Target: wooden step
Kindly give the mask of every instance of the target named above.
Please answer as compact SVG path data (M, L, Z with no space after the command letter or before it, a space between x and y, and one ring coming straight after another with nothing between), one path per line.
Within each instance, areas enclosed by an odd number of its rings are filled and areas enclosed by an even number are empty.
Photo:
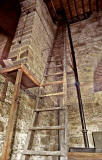
M61 107L55 107L53 108L49 108L41 109L37 109L33 112L41 112L52 111L61 110L65 110L67 108Z
M52 76L63 75L63 72L59 72L57 73L46 75L45 76L45 77Z
M54 60L50 61L52 60L48 61L49 63L52 62L57 62L55 63L59 62L62 62L62 60L57 60L59 61Z
M63 126L42 126L40 127L33 127L28 130L64 130L66 128Z
M52 67L48 67L48 69L58 68L63 67L62 63L61 65L57 65Z
M53 85L57 85L65 83L62 81L52 81L54 82L49 82L45 84L42 84L41 87L42 87Z
M53 96L57 96L64 95L64 92L57 92L59 93L54 93L43 95L39 96L39 98L48 97Z
M63 155L65 154L60 151L35 151L31 150L27 150L22 153L25 155L29 155L42 156L65 156Z
M62 57L59 55L53 55L50 57Z

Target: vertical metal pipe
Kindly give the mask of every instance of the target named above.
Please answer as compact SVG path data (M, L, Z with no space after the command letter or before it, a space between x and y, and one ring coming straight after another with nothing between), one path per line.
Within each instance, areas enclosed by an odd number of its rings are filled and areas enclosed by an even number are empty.
M68 34L69 39L70 43L70 45L72 57L74 69L75 78L76 82L76 87L78 100L79 106L80 115L82 127L82 131L84 140L85 147L88 148L89 148L89 144L87 132L85 119L83 106L82 101L81 95L80 86L78 75L77 68L76 64L75 53L72 40L70 26L71 25L67 24Z

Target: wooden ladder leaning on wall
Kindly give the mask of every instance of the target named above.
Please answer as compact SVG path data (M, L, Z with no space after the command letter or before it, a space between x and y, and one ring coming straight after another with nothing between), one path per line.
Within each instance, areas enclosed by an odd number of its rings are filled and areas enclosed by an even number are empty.
M34 111L34 115L33 119L32 126L29 130L25 146L22 156L21 160L29 160L30 158L30 156L51 156L58 157L58 159L61 159L68 160L68 115L67 96L67 83L66 64L66 52L65 39L66 31L65 26L59 26L58 30L59 30L60 27L61 32L60 36L59 33L60 31L57 31L57 33L53 47L52 51L48 57L48 60L46 66L44 75L44 79L42 81L41 85L39 89L39 94L37 99L36 108ZM58 145L59 147L56 149L59 151L36 151L32 150L32 145L34 138L34 133L37 131L41 132L40 131L42 130L54 130L58 131L59 138ZM39 113L46 112L49 114L49 110L51 112L57 111L58 115L59 115L58 126L45 126L37 127L38 117L39 117ZM57 105L51 108L39 108L38 109L40 100L45 98L46 97L57 97ZM42 94L42 87L43 89L43 93L47 86L59 86L56 93ZM47 78L50 77L54 77L54 80L55 78L61 76L63 80L50 82L47 83ZM49 74L49 70L52 70L56 70L56 73L53 73ZM65 123L62 126L61 117L64 117L63 123ZM60 54L56 53L56 51L58 48L59 50ZM51 63L54 63L54 66L50 67ZM61 137L64 141L64 143L60 141ZM62 99L62 104L61 106L60 99L61 97ZM62 90L64 91L61 91L61 87L62 87ZM62 48L62 52L61 50Z

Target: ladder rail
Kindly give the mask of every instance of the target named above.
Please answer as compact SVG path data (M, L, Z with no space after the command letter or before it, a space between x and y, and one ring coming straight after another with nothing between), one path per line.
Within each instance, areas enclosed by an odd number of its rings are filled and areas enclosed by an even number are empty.
M29 160L29 159L31 155L38 156L36 155L47 156L58 156L58 160L64 160L68 160L68 123L68 115L67 96L67 75L66 64L67 66L66 59L66 44L65 46L66 40L67 39L63 38L62 42L63 48L63 53L64 53L62 61L60 62L63 67L63 73L62 75L63 81L52 82L45 84L44 83L47 78L46 74L47 75L48 75L49 67L48 67L52 61L51 60L51 59L53 55L51 57L52 52L48 55L47 64L46 63L43 79L39 88L38 93L37 101L33 117L33 121L28 133L27 139L22 157L22 159L20 160ZM43 151L45 152L39 151L32 151L32 148L34 136L36 130L57 130L58 132L58 151L52 151L54 152L48 151ZM37 127L37 123L40 111L41 112L52 111L55 110L58 115L58 126L47 126ZM45 97L50 97L52 96L56 96L57 100L58 109L54 107L52 108L54 109L47 108L49 109L40 109L38 108L40 100ZM44 95L42 93L43 90L42 89L49 85L52 86L56 84L58 84L57 86L58 92L60 93L56 93ZM65 26L61 26L62 28L62 37L67 37L66 36L66 33ZM55 43L56 37L55 39L51 50L53 50L55 45ZM62 114L64 114L64 121L61 121ZM61 98L59 97L63 97L62 102L63 100L63 105L61 105ZM59 84L62 84L63 90L64 91L61 91L61 87ZM62 143L63 138L62 137L64 136L64 141L62 145ZM55 64L57 64L57 60L53 62L55 62ZM63 123L61 122L64 122L64 125L62 125ZM60 138L62 138L62 139L61 141ZM57 33L56 36L57 38ZM56 80L56 75L55 78ZM63 96L58 96L61 95ZM51 74L50 76L52 76ZM64 145L64 149L63 147ZM58 31L57 32L58 34ZM57 71L57 68L56 69ZM57 155L54 155L55 154ZM64 156L64 159L63 158Z
M27 134L27 139L25 145L24 151L28 150L26 149L31 149L32 147L34 136L34 131L29 131L28 136ZM34 112L32 126L36 126L39 114L39 112ZM36 110L38 107L41 93L41 90L42 86L41 85L39 89L38 92L39 92L38 95L36 105ZM31 155L26 155L22 154L21 160L29 160L30 156ZM48 71L47 67L48 69L49 63L46 63L44 74L45 75L45 73L46 75ZM51 56L52 50L49 55L48 56L47 62L50 61L51 57ZM43 77L41 84L42 85L44 83L46 77L44 76ZM52 49L53 51L54 44L54 42L52 47L51 51ZM56 39L57 35L57 32L56 35L55 39ZM55 42L55 40L53 41Z
M68 110L67 99L68 101L67 92L67 60L66 62L67 58L66 53L67 55L66 46L66 26L65 24L65 28L64 32L65 30L64 37L64 54L63 65L64 67L63 68L64 72L63 77L64 82L63 87L64 96L63 99L63 106L67 109L63 112L65 112L65 153L66 157L65 155L65 160L68 160Z

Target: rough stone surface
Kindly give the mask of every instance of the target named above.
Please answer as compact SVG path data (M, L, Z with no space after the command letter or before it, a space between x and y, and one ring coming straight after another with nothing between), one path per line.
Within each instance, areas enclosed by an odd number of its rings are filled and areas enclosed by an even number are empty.
M46 64L47 58L53 45L53 42L56 30L56 26L53 23L47 8L44 2L40 0L39 1L29 0L22 0L20 1L21 9L21 14L15 36L13 40L11 48L9 54L9 58L13 58L11 59L16 63L18 63L18 61L24 61L26 62L26 67L27 65L28 69L32 71L36 79L40 82L42 81L44 69ZM24 91L21 90L20 92L18 108L17 120L16 125L15 134L12 152L10 159L13 160L21 160L22 152L23 152L27 136L28 130L31 126L33 114L33 110L35 109L36 103L36 95L38 95L38 90L37 88L33 88L24 92ZM3 145L6 135L6 130L7 128L9 115L12 102L12 98L14 89L14 85L9 82L9 83L6 95L5 101L3 102L0 101L0 155L1 157ZM52 148L51 149L57 148L55 147L53 142L55 142L57 133L54 130L51 134L54 135L51 140L50 138L50 133L45 131L44 131L39 134L38 132L35 136L36 141L35 139L34 148L44 150ZM52 124L52 120L56 122L56 114L52 115L52 112L48 115L45 113L40 116L40 117L38 121L38 125L44 125L44 124L48 125ZM48 98L48 102L44 101L46 102L41 101L39 107L43 107L46 105L45 104L50 106L53 105L53 101ZM0 93L2 93L3 85L4 87L5 78L2 76L0 76ZM47 118L43 121L44 116L45 117ZM48 139L48 143L46 143L46 139ZM2 40L2 35L0 35L0 36ZM25 61L25 57L27 60ZM36 12L35 10L36 7ZM0 50L1 52L1 47Z
M78 69L80 84L85 115L88 132L90 147L93 147L92 132L98 131L102 131L102 95L100 90L102 89L98 88L100 92L95 92L95 87L97 87L101 81L97 82L101 75L97 74L99 72L100 74L101 65L102 53L101 49L102 41L102 13L95 13L88 19L79 23L74 24L71 26L72 36L76 54L76 58ZM27 59L26 64L35 76L35 78L41 82L43 77L43 73L47 59L49 53L52 47L55 32L56 28L52 21L47 9L44 3L40 0L21 0L21 8L22 12L15 35L9 55L9 57L16 62L24 60L25 58ZM29 127L31 127L32 119L33 115L33 111L36 105L36 95L38 95L38 88L32 89L25 91L21 91L19 99L17 120L14 141L12 153L10 159L13 160L21 160L22 153L24 149L25 144ZM79 112L78 107L77 93L76 92L74 75L69 64L68 71L72 73L67 77L68 83L68 98L69 112L68 117L69 125L68 123L69 131L69 147L79 147L84 146ZM5 139L8 122L9 115L12 102L12 97L14 88L13 84L9 83L4 103L0 101L0 156L1 156L3 145ZM41 131L40 133L36 131L35 137L33 143L33 149L38 150L58 150L58 131ZM40 114L38 121L38 126L47 125L58 125L58 113L51 113L44 113ZM54 107L54 102L58 101L55 99L51 99L47 98L39 101L39 108L50 107ZM30 160L57 160L57 158L47 157L31 157ZM0 75L0 94L4 85L5 78ZM55 91L56 87L51 88L49 87L46 91ZM68 57L68 64L71 63L69 56Z
M90 18L79 23L73 24L71 27L73 42L76 55L76 59L80 84L81 91L84 110L85 112L86 123L88 131L88 135L89 139L90 147L94 147L93 146L92 132L97 131L102 131L102 125L101 127L102 119L101 117L102 113L101 109L102 105L102 101L101 99L102 95L101 88L102 90L101 83L101 75L102 77L101 71L102 47L102 22L101 24L102 18L102 12L98 12L100 13L94 13ZM70 105L69 110L69 146L78 147L84 146L84 143L81 130L82 131L79 112L78 107L77 95L75 85L75 81L73 73L69 78L69 83L68 96L69 94L68 104ZM95 88L99 91L101 92L95 92Z
M53 43L54 35L56 30L56 26L54 25L50 16L47 8L45 4L42 0L38 1L34 1L24 0L20 2L21 6L22 13L21 14L16 32L11 49L9 54L9 58L12 58L12 60L18 60L22 59L27 58L26 64L30 71L31 70L32 71L35 77L38 81L41 81L42 79L43 74L44 70L48 55L52 47Z

